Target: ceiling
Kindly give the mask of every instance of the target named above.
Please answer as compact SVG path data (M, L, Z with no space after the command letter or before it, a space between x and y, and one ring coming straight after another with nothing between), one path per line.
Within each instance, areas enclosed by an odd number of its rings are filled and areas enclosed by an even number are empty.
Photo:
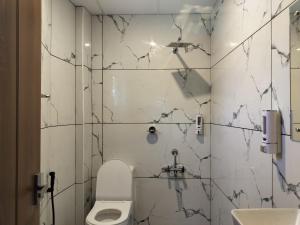
M189 13L210 13L212 10L214 5L217 0L70 0L77 6L84 6L93 14L166 14Z

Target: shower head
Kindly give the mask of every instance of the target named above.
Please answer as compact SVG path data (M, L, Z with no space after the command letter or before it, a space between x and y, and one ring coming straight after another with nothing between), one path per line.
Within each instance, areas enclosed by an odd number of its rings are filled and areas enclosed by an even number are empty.
M170 47L173 48L173 52L175 55L178 51L178 48L184 48L187 53L188 47L188 46L192 45L192 43L184 42L171 42L171 43L166 46L166 47Z

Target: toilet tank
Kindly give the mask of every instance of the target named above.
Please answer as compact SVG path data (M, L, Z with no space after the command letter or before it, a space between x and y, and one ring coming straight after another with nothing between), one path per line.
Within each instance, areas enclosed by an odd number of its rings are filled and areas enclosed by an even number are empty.
M126 164L120 160L112 160L104 163L100 169L98 170L96 188L96 201L132 201L133 189L133 167Z

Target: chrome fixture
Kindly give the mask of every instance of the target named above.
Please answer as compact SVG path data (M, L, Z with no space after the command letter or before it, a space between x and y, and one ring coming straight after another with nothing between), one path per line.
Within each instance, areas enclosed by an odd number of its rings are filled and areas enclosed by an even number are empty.
M151 134L155 134L156 132L157 131L155 126L153 125L149 127L148 132Z
M172 47L173 49L173 53L176 54L177 54L178 50L178 48L184 48L186 53L187 51L188 53L188 47L192 45L192 43L185 42L181 42L180 41L176 42L172 42L165 47Z
M185 167L177 162L178 151L177 149L173 149L171 152L171 153L174 157L174 161L173 165L169 166L171 165L166 166L162 168L162 172L170 174L171 173L175 176L177 176L177 173L184 173L185 171Z

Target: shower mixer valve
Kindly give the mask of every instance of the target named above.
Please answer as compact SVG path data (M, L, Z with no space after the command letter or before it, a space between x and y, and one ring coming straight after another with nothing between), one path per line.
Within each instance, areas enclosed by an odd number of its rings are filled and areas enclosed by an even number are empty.
M166 173L170 174L168 173L173 173L174 176L177 176L177 173L184 173L185 171L185 167L177 162L178 151L177 149L173 149L171 152L171 153L174 157L174 162L172 166L168 165L162 168L162 172Z

